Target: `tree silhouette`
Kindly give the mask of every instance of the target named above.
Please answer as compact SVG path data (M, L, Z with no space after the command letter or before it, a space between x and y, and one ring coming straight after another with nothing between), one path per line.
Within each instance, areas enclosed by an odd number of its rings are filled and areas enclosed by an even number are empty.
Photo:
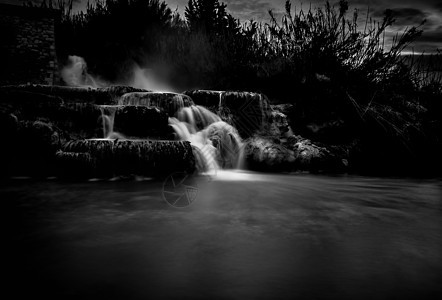
M240 30L239 22L231 15L226 10L226 4L221 3L217 0L189 0L185 12L185 16L189 27L191 31L203 31L207 33L219 35L224 34L238 34Z
M157 41L173 27L174 15L164 1L156 0L99 0L93 5L89 4L86 12L81 12L73 16L65 16L62 27L63 34L60 34L58 39L60 52L59 56L63 57L74 54L84 57L88 63L89 69L98 74L103 74L108 80L115 80L126 72L127 68L131 68L130 64L134 62L141 64L144 57L156 51Z

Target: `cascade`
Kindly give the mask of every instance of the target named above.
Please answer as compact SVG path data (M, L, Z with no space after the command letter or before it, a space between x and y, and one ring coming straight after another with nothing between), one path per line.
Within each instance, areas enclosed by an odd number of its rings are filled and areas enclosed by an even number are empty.
M227 123L222 121L220 117L209 110L202 106L190 106L182 109L177 113L177 118L169 118L169 123L180 140L189 141L195 150L194 152L201 171L212 172L224 168L236 168L241 167L243 156L243 147L241 139L236 129Z
M122 139L125 137L120 134L119 133L114 131L114 129L115 115L118 108L118 106L110 105L101 105L99 106L101 113L101 118L103 130L103 138L108 139Z

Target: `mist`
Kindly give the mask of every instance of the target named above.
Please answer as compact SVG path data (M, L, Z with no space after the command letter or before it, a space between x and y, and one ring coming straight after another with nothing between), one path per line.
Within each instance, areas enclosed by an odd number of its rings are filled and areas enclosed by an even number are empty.
M102 77L98 75L93 75L88 72L87 64L84 58L74 55L69 55L68 57L67 64L61 69L61 77L66 85L74 87L92 87L97 88L115 85L127 85L136 88L159 92L175 92L176 90L159 75L158 76L153 68L140 67L138 64L134 63L127 74L121 74L123 78L129 78L126 80L117 81L113 82L102 79Z

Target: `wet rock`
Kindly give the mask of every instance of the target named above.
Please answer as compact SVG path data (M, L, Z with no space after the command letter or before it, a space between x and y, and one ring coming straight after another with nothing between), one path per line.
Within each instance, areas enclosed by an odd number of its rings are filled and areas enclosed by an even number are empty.
M284 139L256 136L245 141L245 155L248 166L252 169L267 171L292 171L329 172L342 172L346 170L348 166L347 156L344 156L341 147L334 147L330 149L313 144L310 140L305 139L300 136L294 135Z
M100 88L96 89L101 92L106 93L109 95L110 99L113 99L117 100L122 96L125 94L129 93L142 92L153 92L148 90L136 88L128 86L123 86L116 85L112 86Z
M306 136L310 137L316 141L320 141L328 144L333 143L344 143L348 142L348 137L352 137L357 135L354 131L356 127L352 128L341 119L339 118L318 122L309 122L305 127L305 132Z
M278 112L282 113L287 116L293 115L291 114L295 111L295 107L294 105L289 103L287 103L283 104L271 105L272 110Z
M25 145L23 145L26 151L32 148L30 155L38 153L44 155L51 156L59 149L60 145L60 138L58 133L52 125L50 124L39 121L32 122L21 122L18 134L18 137L23 141Z
M281 136L287 137L292 135L291 125L290 118L289 116L293 114L294 109L294 105L290 104L281 104L277 105L271 105L272 111L271 119L271 123L280 131Z
M84 138L95 137L99 126L98 122L101 115L100 109L94 104L83 102L76 103L72 102L67 102L57 96L25 91L27 90L10 90L6 92L0 88L0 103L3 107L7 107L7 111L16 115L19 120L36 121L38 120L53 124L64 131L69 131L72 138Z
M173 93L151 92L136 92L134 93L129 93L125 94L119 99L118 104L121 105L148 106L146 107L157 107L161 109L167 113L170 118L176 116L177 112L184 107L188 107L194 104L192 100L189 96L182 94Z
M271 114L271 109L266 96L257 93L241 92L225 92L222 96L222 101L221 108L229 111L232 115L233 124L237 129L242 137L250 137L258 130L262 129L269 122Z
M247 165L251 169L263 171L279 172L282 171L289 171L293 169L295 160L294 153L282 145L271 139L255 136L245 141L244 153Z
M63 152L82 153L90 154L94 177L110 177L124 175L158 176L165 175L178 171L193 172L195 168L195 160L190 143L182 141L162 141L140 140L117 140L96 139L92 140L79 140L67 142L62 148ZM77 158L71 155L69 160L74 160ZM85 160L84 156L80 155L78 159ZM67 157L63 153L58 156Z
M49 95L27 92L29 91L11 89L11 91L0 86L0 105L9 107L9 111L13 113L20 119L34 120L38 117L48 117L55 114L58 109L63 102L61 98Z
M220 104L222 99L221 98L224 91L202 90L193 90L189 91L182 92L184 93L183 94L187 95L192 98L192 99L195 103L195 104L203 106L211 110L216 112L219 110Z
M51 116L50 120L61 129L66 132L68 132L71 139L91 138L101 136L102 132L101 112L100 108L96 105L88 103L64 103L59 108L56 115Z
M188 91L184 93L190 96L196 104L208 107L210 109L218 113L224 121L234 126L243 138L252 136L256 131L261 130L268 123L271 116L271 108L265 95L257 93L247 92L219 91L196 90L194 91Z
M258 135L263 136L267 136L280 139L285 139L293 134L288 122L286 115L280 112L276 111L272 111L271 116L268 123L264 125L262 130L258 131Z
M220 121L212 124L208 126L206 130L208 139L210 140L212 144L217 150L217 162L220 167L225 168L235 168L240 167L239 163L240 164L243 157L243 144L236 129L230 125L224 122Z
M288 148L294 152L295 162L295 168L298 170L305 170L315 172L323 171L332 172L341 171L346 168L346 163L345 158L337 156L328 149L314 144L309 139L304 139L301 137L295 135L288 138L285 144Z
M136 106L121 106L116 110L114 125L114 130L122 134L127 137L135 137L142 138L140 137L163 138L172 133L168 124L168 115L163 111L156 107Z
M2 128L3 133L8 138L16 134L17 128L18 130L18 119L13 113L9 113L9 111L8 110L2 111L4 110L0 110L0 128Z
M19 123L16 137L13 145L10 145L13 150L10 157L8 157L9 163L9 175L32 176L45 176L53 173L55 154L60 147L60 139L59 134L54 126L51 124L39 121L23 121Z
M56 153L57 169L57 175L63 178L92 178L94 175L94 171L96 167L96 163L95 159L91 157L90 153L74 152L69 152L59 151Z
M16 150L15 150L17 134L19 123L17 117L13 114L9 113L8 111L0 110L0 128L2 128L3 134L2 139L3 141L0 148L0 165L2 166L0 169L0 177L7 176L9 175L13 165L11 160L15 155Z
M145 90L124 86L112 86L103 88L83 87L54 86L48 85L30 84L32 85L24 85L4 86L0 88L0 93L20 93L37 94L55 97L55 98L59 98L66 102L85 103L91 103L103 105L107 104L108 105L116 104L120 96L129 92L145 92Z
M57 86L43 85L33 84L31 85L25 85L5 86L0 88L0 92L10 93L14 93L23 95L27 94L32 95L43 95L47 98L51 97L60 99L61 101L74 102L85 102L92 103L96 102L99 97L96 89L91 87L75 87Z

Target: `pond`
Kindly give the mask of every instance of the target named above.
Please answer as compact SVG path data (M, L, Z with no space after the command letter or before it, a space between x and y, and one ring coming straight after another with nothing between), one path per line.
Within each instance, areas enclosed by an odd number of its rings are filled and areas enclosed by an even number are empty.
M249 172L224 171L209 177L193 179L194 190L192 206L177 209L164 201L162 180L80 182L9 180L0 185L0 197L4 205L7 258L7 284L17 298L42 296L46 299L100 299L211 298L248 299L252 298L351 299L439 298L442 294L440 282L442 274L442 185L439 179L429 180L299 174L265 174Z

